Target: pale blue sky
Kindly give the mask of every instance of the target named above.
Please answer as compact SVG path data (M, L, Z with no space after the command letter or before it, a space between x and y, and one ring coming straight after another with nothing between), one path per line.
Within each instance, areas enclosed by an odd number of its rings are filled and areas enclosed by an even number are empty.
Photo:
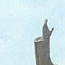
M38 37L42 35L42 27L45 19L46 17L49 21L48 20L48 25L51 30L52 27L56 28L55 29L51 37L50 45L51 51L51 58L53 63L56 64L61 65L65 65L65 51L64 53L65 45L65 28L64 30L65 26L65 1L63 0L0 0L0 65L35 65L35 60L34 43L34 38Z

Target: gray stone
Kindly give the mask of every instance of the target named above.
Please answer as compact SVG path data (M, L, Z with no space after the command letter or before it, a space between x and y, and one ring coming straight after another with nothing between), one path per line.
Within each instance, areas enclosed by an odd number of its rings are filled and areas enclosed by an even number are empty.
M34 41L35 45L35 49L36 61L36 65L53 65L52 61L51 63L50 54L50 37L54 29L53 27L51 31L48 29L47 22L49 20L45 19L45 23L42 30L43 34L42 36L35 39Z

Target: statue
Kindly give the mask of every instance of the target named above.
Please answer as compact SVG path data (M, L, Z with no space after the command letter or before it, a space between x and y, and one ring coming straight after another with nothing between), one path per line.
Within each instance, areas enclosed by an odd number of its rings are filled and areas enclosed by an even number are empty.
M42 32L43 32L43 35L42 36L35 39L34 41L35 45L35 49L36 61L36 65L53 65L52 61L51 63L50 54L50 45L49 40L50 42L50 37L54 29L53 27L51 31L48 29L47 22L49 20L45 19L45 21Z

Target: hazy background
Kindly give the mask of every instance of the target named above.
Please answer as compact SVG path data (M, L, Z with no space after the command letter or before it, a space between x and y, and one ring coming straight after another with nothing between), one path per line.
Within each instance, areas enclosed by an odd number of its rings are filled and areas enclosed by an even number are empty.
M61 65L65 65L65 0L0 0L0 65L35 65L35 59L34 42L34 38L38 37L42 35L42 27L45 19L47 18L48 20L48 25L50 29L53 27L55 28L53 33L51 37L50 45L51 49L51 58L53 63L56 64Z

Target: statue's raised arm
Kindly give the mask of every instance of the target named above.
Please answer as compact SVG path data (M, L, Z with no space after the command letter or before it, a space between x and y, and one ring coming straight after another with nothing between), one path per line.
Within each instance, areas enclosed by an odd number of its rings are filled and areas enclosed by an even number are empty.
M48 20L46 18L45 20L45 24L44 22L42 33L43 31L43 38L45 39L49 39L54 29L55 28L50 29L52 30L50 31L47 25Z

